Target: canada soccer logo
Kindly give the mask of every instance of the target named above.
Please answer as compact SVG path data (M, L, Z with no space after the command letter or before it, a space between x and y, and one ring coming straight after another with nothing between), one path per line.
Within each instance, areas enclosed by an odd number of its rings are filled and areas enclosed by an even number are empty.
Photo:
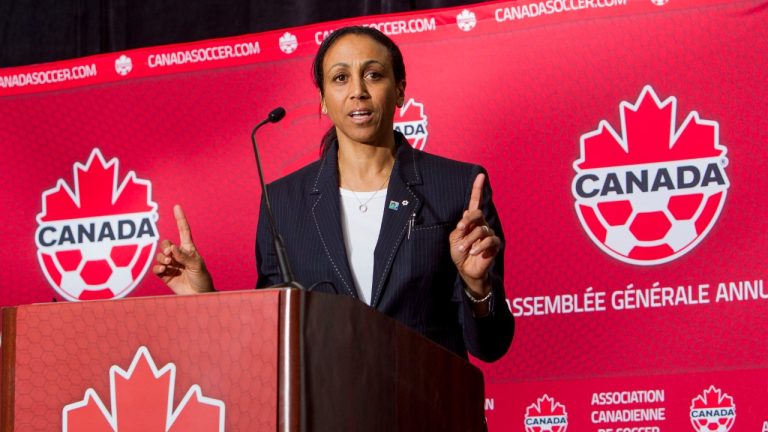
M138 431L199 432L224 432L225 405L222 401L203 396L199 385L192 385L174 410L174 392L176 373L176 366L171 362L159 370L146 347L139 347L128 369L124 370L115 364L109 371L110 380L109 411L93 388L86 390L84 398L80 401L65 406L62 412L62 432L87 432L102 431L107 432Z
M111 299L124 297L133 290L146 273L157 245L158 235L156 224L158 217L156 204L151 199L151 182L138 179L132 170L120 183L117 158L106 162L99 150L94 148L86 164L74 163L74 189L70 188L64 179L59 179L55 187L42 193L42 212L37 215L38 227L35 236L38 260L50 285L67 300Z
M468 32L475 28L477 21L475 13L464 8L456 17L457 25L461 31Z
M736 408L732 397L711 385L707 390L692 400L690 411L690 417L693 428L697 432L727 432L731 430L736 418Z
M566 432L568 421L565 407L546 394L545 394L534 403L527 407L524 422L526 432Z
M645 86L634 105L623 101L620 106L621 136L603 119L597 129L581 136L581 158L573 163L576 174L572 183L576 211L583 227L594 243L610 256L627 263L639 265L653 265L669 262L689 252L704 239L714 225L724 205L729 184L725 169L728 163L726 156L727 149L719 143L719 131L717 122L701 119L696 111L690 112L678 129L675 124L677 99L671 96L662 102L650 86Z
M132 68L132 59L126 55L122 55L117 59L115 61L115 70L119 75L124 76L131 72Z
M296 50L298 46L298 42L297 37L289 32L285 32L279 39L279 48L286 54L291 54Z
M424 112L424 104L416 102L412 97L396 113L394 123L394 129L404 135L412 147L419 150L423 150L426 144L428 135L427 126L427 117Z

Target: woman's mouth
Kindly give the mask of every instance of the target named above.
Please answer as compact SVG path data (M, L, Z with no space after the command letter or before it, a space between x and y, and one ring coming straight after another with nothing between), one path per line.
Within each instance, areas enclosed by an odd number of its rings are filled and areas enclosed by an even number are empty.
M372 112L367 110L356 110L349 113L348 116L356 123L364 123L369 121L372 117Z

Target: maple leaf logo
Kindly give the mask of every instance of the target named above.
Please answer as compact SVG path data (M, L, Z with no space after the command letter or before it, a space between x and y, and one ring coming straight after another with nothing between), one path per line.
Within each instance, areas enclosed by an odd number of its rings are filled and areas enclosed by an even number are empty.
M546 394L536 400L537 401L526 408L525 423L525 428L526 432L565 432L567 428L567 414L564 406L553 399Z
M700 395L693 399L691 408L725 407L733 407L734 405L733 398L712 385Z
M225 407L222 401L202 396L199 385L193 385L183 398L177 408L173 410L174 389L176 368L172 362L159 369L157 368L147 348L142 346L138 349L128 370L124 370L115 365L110 368L110 388L111 410L107 410L103 402L92 388L87 389L83 400L65 406L62 413L63 421L62 432L128 432L151 431L178 432L223 432Z
M687 253L703 240L714 225L722 209L730 184L724 168L728 165L727 149L719 143L719 131L717 122L701 119L697 112L691 111L680 126L676 126L677 99L673 96L661 101L651 86L645 86L634 104L625 101L620 103L621 134L603 119L597 129L582 135L580 142L581 157L572 164L576 174L571 185L579 220L592 241L610 256L627 263L639 265L654 265L669 262Z
M678 130L675 126L677 99L671 96L662 102L651 86L645 86L635 104L624 101L620 105L620 111L622 135L618 134L607 121L602 120L595 131L583 135L581 139L581 158L574 163L575 169L589 169L703 158L715 158L725 156L727 149L718 142L718 125L715 121L702 120L696 111L690 112Z
M151 184L145 180L138 179L132 170L118 187L118 160L114 158L106 162L99 148L94 148L85 165L78 162L74 164L74 192L63 179L59 179L55 187L43 193L43 211L36 217L39 223L80 218L97 217L125 213L138 213L156 211L157 205L150 200L151 192Z
M723 392L712 384L709 388L692 400L690 411L691 422L695 431L700 432L729 432L735 422L736 412L736 408L732 397Z
M413 148L420 150L424 149L428 137L427 124L427 117L424 112L424 104L416 102L412 97L396 113L394 125L395 130L402 133L407 139Z

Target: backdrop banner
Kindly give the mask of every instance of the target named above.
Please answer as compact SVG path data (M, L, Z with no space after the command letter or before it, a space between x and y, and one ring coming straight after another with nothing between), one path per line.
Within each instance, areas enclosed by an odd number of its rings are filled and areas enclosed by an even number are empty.
M417 149L486 166L507 240L505 289L518 326L510 352L496 364L481 364L487 383L486 413L491 431L559 432L768 431L768 289L764 282L768 257L768 208L758 196L768 188L768 118L768 3L764 0L519 0L403 14L372 16L231 38L135 50L0 71L0 158L3 280L0 284L0 305L171 294L149 270L160 239L178 237L171 207L181 203L219 289L248 289L256 283L254 248L260 192L249 136L252 127L278 105L289 112L283 122L260 129L258 138L269 182L318 158L320 137L331 124L320 114L318 93L311 83L310 65L319 44L332 30L352 23L373 26L390 35L403 48L407 69L406 103L396 114L396 126Z

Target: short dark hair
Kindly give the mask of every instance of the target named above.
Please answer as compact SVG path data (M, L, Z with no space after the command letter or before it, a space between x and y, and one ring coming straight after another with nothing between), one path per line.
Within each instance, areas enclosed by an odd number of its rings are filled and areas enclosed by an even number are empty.
M319 48L313 60L312 69L313 80L315 85L323 96L324 92L323 87L324 81L323 66L323 62L328 51L339 39L346 35L359 35L369 37L384 46L389 53L392 64L395 81L397 84L406 80L406 74L404 62L402 54L398 46L390 38L380 31L372 27L356 26L348 26L335 30L324 39ZM321 141L321 154L325 154L333 141L337 139L334 125L325 134Z

